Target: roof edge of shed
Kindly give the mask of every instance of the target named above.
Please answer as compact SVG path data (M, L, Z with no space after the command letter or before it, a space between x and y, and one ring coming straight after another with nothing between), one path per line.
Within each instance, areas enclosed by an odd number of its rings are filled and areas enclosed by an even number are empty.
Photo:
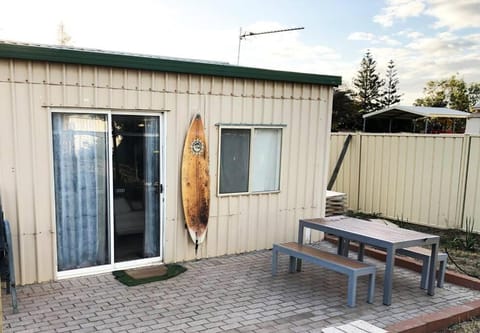
M293 82L333 86L341 85L341 76L336 76L284 71L239 66L223 63L167 58L156 56L88 49L59 46L26 44L0 41L0 58L40 61L100 66L158 71L185 74L191 74L217 76L235 78Z

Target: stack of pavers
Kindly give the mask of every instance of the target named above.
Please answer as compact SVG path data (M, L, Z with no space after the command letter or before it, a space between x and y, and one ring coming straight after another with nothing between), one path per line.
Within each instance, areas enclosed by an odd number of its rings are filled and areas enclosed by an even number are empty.
M345 193L336 192L327 190L326 195L326 205L325 216L340 215L344 214L346 210L347 204L347 197Z

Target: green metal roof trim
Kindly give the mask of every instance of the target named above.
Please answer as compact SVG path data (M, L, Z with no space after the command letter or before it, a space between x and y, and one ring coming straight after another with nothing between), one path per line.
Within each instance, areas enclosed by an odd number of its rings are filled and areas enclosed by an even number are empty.
M281 71L237 66L220 63L212 63L197 61L183 60L116 52L111 52L68 47L24 44L0 42L0 58L7 58L77 64L149 70L178 73L218 76L237 78L254 79L303 83L336 86L341 85L341 76L322 75L294 72Z

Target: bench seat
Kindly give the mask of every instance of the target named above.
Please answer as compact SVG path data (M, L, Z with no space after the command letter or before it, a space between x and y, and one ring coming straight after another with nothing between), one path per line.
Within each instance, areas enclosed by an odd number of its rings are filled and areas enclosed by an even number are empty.
M328 252L323 251L313 247L292 242L287 243L274 244L272 251L272 275L276 274L278 262L278 253L281 252L290 256L289 272L296 272L296 259L305 260L323 267L348 276L348 299L347 303L350 307L354 307L356 302L356 289L358 276L369 275L369 281L368 294L367 303L373 303L374 295L376 267L371 265Z
M417 246L400 249L397 249L396 253L401 255L408 256L423 262L422 266L420 287L423 289L427 289L428 282L429 262L431 254L431 250ZM439 271L438 274L437 285L439 288L443 288L445 277L447 257L447 254L442 252L438 252Z
M395 250L397 254L410 257L422 261L421 281L420 284L421 289L427 289L428 284L429 264L431 254L431 250L429 249L418 246L412 246L414 247L403 248ZM439 251L437 259L439 263L439 270L437 276L437 287L443 288L445 279L446 267L448 254ZM339 254L347 255L349 247L349 240L343 240L343 245L342 243L338 250ZM359 242L358 255L358 260L363 261L364 254L365 244Z

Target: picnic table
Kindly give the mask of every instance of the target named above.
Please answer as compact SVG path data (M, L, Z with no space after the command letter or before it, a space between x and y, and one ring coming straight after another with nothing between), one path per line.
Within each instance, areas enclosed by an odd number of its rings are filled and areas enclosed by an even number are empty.
M428 276L428 283L427 294L433 296L435 293L435 280L436 267L440 236L404 229L344 216L331 216L333 217L302 219L299 222L298 239L298 244L303 244L303 237L305 228L313 229L337 236L339 238L338 247L339 254L348 255L348 248L344 251L344 240L357 241L360 245L359 259L362 259L363 253L363 247L365 244L384 249L386 252L386 261L383 292L383 304L390 305L392 300L392 294L395 251L399 249L415 246L431 246L431 252ZM301 260L296 261L299 269L301 265Z

